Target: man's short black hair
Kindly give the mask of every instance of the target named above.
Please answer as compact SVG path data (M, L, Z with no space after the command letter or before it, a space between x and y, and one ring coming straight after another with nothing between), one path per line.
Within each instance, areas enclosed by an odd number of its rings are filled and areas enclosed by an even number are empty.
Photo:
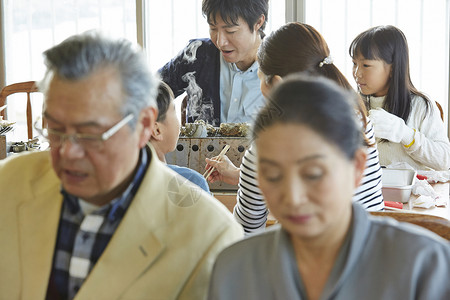
M257 22L261 15L265 15L265 21L259 30L261 38L265 36L264 31L268 18L268 0L202 0L202 14L206 17L209 24L216 24L216 17L220 16L226 24L238 25L238 19L241 18L248 24L251 32L253 32L253 27Z

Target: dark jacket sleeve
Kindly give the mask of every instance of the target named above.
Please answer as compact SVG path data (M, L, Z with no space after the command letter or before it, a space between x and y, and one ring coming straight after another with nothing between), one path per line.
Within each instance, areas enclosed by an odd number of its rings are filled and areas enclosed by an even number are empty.
M192 97L190 89L188 89L189 79L194 78L196 84L201 90L201 94L200 105L205 107L212 104L213 108L213 114L200 114L200 118L217 127L220 122L220 52L214 45L210 39L192 39L188 44L180 53L167 63L158 71L162 80L170 86L174 93L175 97L179 96L186 91L188 98L188 108L191 103ZM187 122L193 122L197 116L188 115L191 110L187 109ZM194 96L198 98L198 92Z

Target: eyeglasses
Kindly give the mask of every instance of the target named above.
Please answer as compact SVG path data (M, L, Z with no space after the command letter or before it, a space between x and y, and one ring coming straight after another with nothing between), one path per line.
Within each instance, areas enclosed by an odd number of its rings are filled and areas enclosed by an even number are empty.
M100 150L104 147L104 142L112 136L125 125L129 122L134 118L133 114L129 114L124 118L102 134L100 135L78 133L72 134L68 134L53 129L45 128L38 128L37 125L42 121L40 117L36 120L34 124L34 128L38 131L41 136L48 140L50 146L55 147L59 147L64 144L65 140L70 140L72 143L80 145L83 149L88 150Z

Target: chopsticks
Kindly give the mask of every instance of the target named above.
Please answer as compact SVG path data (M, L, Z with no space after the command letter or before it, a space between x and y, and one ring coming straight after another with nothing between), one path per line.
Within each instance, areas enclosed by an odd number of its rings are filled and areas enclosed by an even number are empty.
M218 156L216 161L220 162L221 161L223 157L229 149L231 147L228 145L226 145L222 150ZM210 169L206 170L204 174L203 173L203 177L205 177L205 179L208 179L209 177L215 169L215 167L211 167ZM206 174L206 178L205 176Z

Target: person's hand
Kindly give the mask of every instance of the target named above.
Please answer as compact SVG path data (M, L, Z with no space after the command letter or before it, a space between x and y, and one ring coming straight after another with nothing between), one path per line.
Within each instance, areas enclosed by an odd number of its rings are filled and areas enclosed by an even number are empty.
M237 185L239 181L240 169L236 167L226 155L223 155L222 160L217 162L218 156L214 157L211 159L205 158L207 164L205 168L207 171L212 167L216 168L207 179L209 182L213 183L217 181L222 181L229 184L233 185Z
M410 144L414 137L414 129L410 128L405 124L404 120L380 108L369 110L369 118L373 121L375 136L378 138L385 139L395 143Z

